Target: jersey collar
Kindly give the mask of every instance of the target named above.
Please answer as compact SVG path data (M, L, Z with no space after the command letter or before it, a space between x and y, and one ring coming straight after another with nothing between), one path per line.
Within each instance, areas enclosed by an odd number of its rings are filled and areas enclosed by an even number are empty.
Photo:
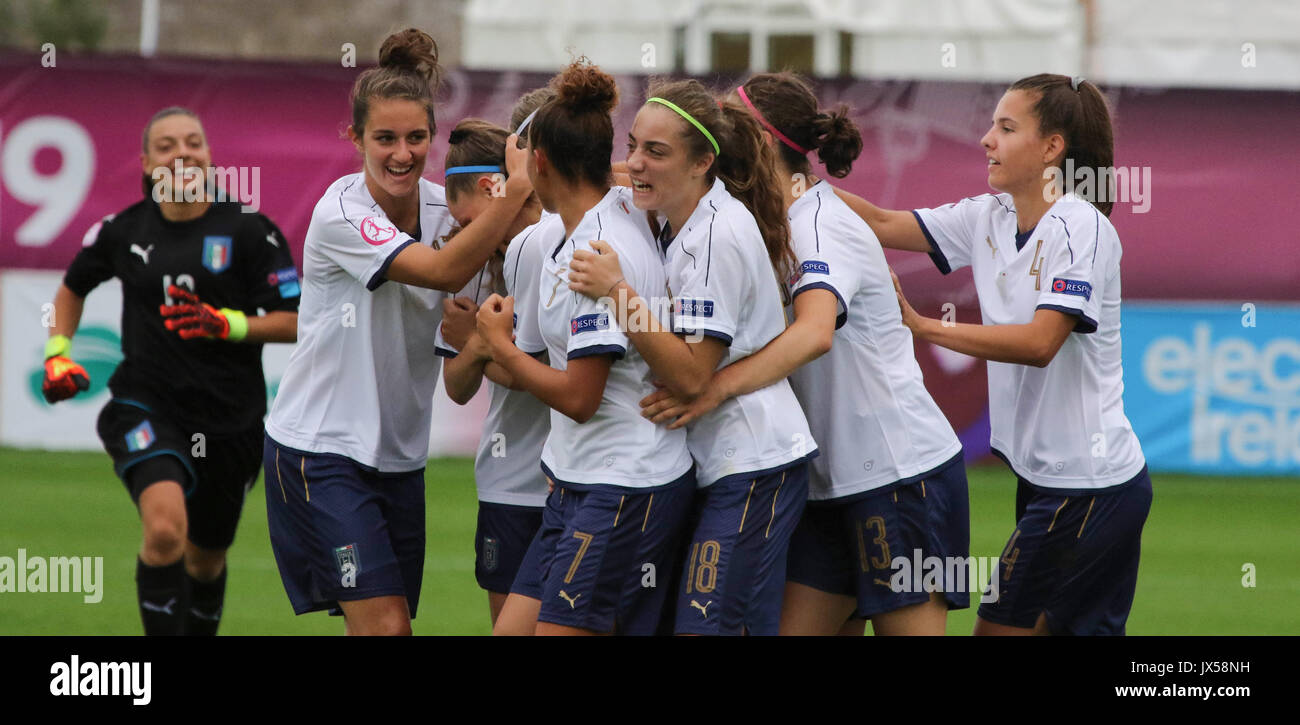
M665 252L685 234L689 234L695 227L704 222L722 209L724 202L729 199L730 195L721 179L715 178L712 186L700 200L681 230L673 230L674 238L669 244L660 246Z

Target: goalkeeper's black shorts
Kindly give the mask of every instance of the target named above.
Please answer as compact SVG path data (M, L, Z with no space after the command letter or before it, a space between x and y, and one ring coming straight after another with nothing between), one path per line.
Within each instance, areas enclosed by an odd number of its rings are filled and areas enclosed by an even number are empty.
M112 398L100 413L97 425L98 435L114 463L114 469L137 505L141 494L148 486L161 481L176 480L185 491L188 539L197 546L209 549L227 549L232 543L246 494L255 482L261 465L262 425L240 433L216 436L181 425L145 404L128 398Z

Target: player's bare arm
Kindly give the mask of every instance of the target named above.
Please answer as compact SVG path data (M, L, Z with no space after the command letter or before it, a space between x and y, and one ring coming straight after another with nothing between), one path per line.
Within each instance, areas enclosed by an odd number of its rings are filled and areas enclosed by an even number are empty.
M793 324L759 351L716 372L701 395L692 400L684 400L666 390L657 391L641 401L642 415L657 424L669 423L669 429L680 428L710 412L727 399L755 391L784 379L801 366L830 351L839 304L833 293L823 289L811 289L796 296L794 302L796 318Z
M71 338L76 334L84 308L84 298L79 296L65 285L60 284L53 301L54 307L53 323L50 328L50 337L61 335Z
M449 398L458 405L466 405L479 390L484 374L484 368L491 360L491 352L481 336L474 332L460 346L460 354L445 361L443 369L444 386Z
M570 288L592 299L609 297L618 324L666 387L684 399L694 399L702 394L712 373L726 353L726 347L714 338L706 337L696 342L688 342L662 326L649 305L624 278L617 254L607 242L596 240L591 242L592 251L577 249L570 265Z
M919 315L906 300L897 276L891 271L904 323L917 338L961 353L992 361L1044 367L1050 363L1075 327L1076 318L1055 310L1037 309L1030 323L1015 325L988 325L947 322Z
M906 210L889 210L878 207L863 198L839 188L834 188L836 195L870 226L882 245L887 248L928 253L931 249L922 229L912 213Z
M494 294L488 298L480 308L478 315L479 334L487 343L492 353L492 359L511 375L517 388L528 391L547 405L579 423L585 423L593 417L600 406L612 361L608 355L596 355L569 360L566 370L557 370L522 351L514 343L512 337L513 315L513 297L504 298Z
M484 211L458 233L442 249L435 249L419 244L410 244L397 254L386 274L387 279L406 284L452 292L462 289L472 276L481 271L488 258L494 253L532 192L532 186L526 170L527 151L515 147L516 136L511 135L506 146L507 177L504 196L493 197Z
M298 315L297 311L268 311L265 315L247 317L248 331L242 341L253 343L292 343L297 341L297 327Z

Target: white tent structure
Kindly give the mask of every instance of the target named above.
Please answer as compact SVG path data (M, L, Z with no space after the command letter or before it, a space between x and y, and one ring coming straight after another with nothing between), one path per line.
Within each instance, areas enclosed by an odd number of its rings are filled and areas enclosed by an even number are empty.
M790 67L819 76L1007 81L1023 75L1028 68L1083 75L1105 83L1157 86L1300 88L1300 4L1290 0L1209 0L1191 3L1174 0L756 0L564 0L527 4L512 0L467 0L464 11L464 65L469 68L551 71L581 53L613 72L638 73L764 70Z

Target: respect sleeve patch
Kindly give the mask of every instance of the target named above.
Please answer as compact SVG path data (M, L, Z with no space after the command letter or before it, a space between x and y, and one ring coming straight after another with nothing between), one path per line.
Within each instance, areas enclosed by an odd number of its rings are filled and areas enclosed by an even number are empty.
M577 335L586 332L609 330L609 319L607 313L594 313L576 317L571 320L571 335Z
M1092 285L1085 281L1073 280L1062 278L1054 278L1052 284L1052 289L1053 293L1079 296L1090 302L1092 291Z
M828 263L814 260L807 260L800 265L800 275L813 273L826 275L830 274Z
M712 300L678 298L674 302L676 316L697 317L713 317L715 306Z

